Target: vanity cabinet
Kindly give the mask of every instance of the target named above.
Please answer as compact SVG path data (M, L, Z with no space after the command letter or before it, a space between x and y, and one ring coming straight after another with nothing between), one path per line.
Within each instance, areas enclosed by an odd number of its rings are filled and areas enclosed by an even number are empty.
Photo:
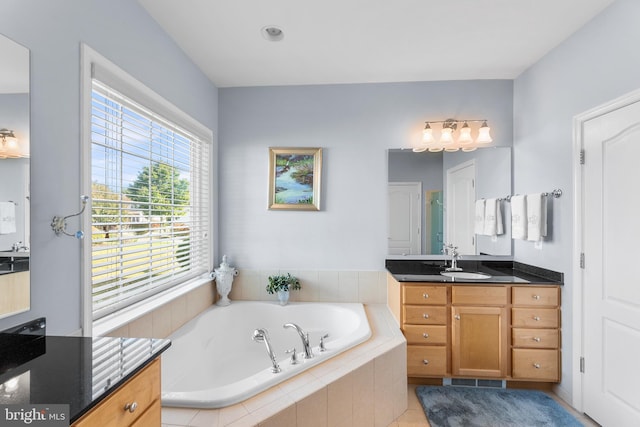
M29 310L30 306L30 271L22 271L20 272L9 273L0 275L0 295L3 295L0 299L0 317L4 317Z
M160 382L160 359L157 358L114 392L102 402L74 423L71 427L114 426L154 427L161 425Z
M391 310L397 318L407 341L407 373L409 377L434 378L485 378L523 381L558 382L560 377L560 351L561 347L559 285L553 284L539 286L512 284L466 284L415 282L398 282L392 276L389 291L389 302Z
M505 376L507 371L508 337L507 306L507 288L503 286L496 287L474 286L452 286L452 297L451 308L452 322L452 345L451 349L452 371L453 376L498 378Z
M560 338L559 287L535 287L512 287L512 377L519 380L560 381Z

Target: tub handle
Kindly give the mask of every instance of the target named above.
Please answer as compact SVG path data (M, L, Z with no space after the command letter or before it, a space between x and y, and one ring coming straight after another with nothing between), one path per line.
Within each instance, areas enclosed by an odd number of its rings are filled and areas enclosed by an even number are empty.
M299 363L297 355L296 348L292 348L294 349L286 350L285 353L287 354L291 354L290 363L290 364L294 365Z
M324 340L329 337L329 334L325 334L324 336L321 336L320 341L319 347L319 351L322 352L326 351L325 343Z

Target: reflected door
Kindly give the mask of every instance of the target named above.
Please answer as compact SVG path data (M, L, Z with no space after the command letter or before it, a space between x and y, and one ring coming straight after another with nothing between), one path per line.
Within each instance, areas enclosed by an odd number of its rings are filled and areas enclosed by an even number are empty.
M389 208L388 245L388 253L394 255L400 255L421 254L421 208L422 202L420 182L395 182L388 184L388 204Z
M637 188L640 177L638 162L640 155L640 101L617 109L585 122L583 129L583 145L586 161L583 167L583 224L585 263L583 281L584 309L584 411L601 425L622 426L640 426L640 405L638 356L640 352L640 291L637 274L638 253L640 198Z
M447 170L446 230L447 229L446 244L452 244L458 247L458 252L462 254L476 254L474 227L475 180L476 171L474 161L469 161L456 166Z

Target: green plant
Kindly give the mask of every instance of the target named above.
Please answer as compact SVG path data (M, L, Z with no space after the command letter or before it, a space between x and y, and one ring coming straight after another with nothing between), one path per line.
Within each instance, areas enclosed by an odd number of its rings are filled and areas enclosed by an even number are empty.
M299 280L295 277L290 275L290 272L285 275L281 274L268 277L269 283L266 288L267 292L270 294L278 293L276 292L280 291L299 290L301 287Z

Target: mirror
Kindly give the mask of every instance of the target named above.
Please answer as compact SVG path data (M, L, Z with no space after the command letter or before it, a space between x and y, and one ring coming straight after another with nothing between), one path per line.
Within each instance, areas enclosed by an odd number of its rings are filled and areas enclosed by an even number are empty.
M476 199L504 198L512 193L511 147L488 147L469 152L426 152L416 153L409 149L389 149L388 154L389 215L388 234L389 238L388 251L389 255L441 255L443 243L454 243L462 255L512 255L512 246L510 227L510 207L508 202L500 200L504 229L504 233L498 236L476 235L472 229L475 216L474 203Z
M29 260L30 256L30 172L29 151L30 129L30 106L29 85L30 55L29 50L4 36L0 35L0 55L2 62L0 69L0 318L29 310L30 302Z

